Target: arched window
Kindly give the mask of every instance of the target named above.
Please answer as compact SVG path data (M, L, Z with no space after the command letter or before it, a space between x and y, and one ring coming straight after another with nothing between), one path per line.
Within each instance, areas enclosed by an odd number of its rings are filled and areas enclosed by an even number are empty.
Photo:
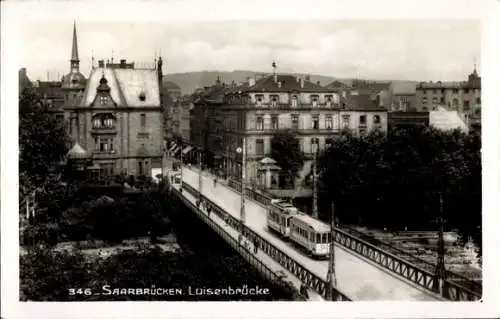
M106 129L114 128L115 126L115 118L113 115L109 114L98 114L93 117L92 123L92 127L95 129L108 128Z

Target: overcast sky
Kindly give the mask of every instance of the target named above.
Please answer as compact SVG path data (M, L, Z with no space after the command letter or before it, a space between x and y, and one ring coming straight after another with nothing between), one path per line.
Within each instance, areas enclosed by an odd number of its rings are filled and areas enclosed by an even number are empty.
M292 72L318 74L346 78L356 77L378 79L422 80L464 80L472 70L475 58L480 68L480 23L473 20L436 20L364 21L288 20L284 21L228 21L172 23L148 22L125 23L117 22L107 23L76 21L82 74L88 75L93 51L96 59L110 59L113 51L115 61L123 58L137 62L153 63L155 53L160 51L166 62L166 73L172 73L207 70L249 70L271 72L271 62L276 59L279 72ZM33 21L20 26L20 66L25 66L31 79L47 79L47 71L52 80L68 72L73 25L71 21Z

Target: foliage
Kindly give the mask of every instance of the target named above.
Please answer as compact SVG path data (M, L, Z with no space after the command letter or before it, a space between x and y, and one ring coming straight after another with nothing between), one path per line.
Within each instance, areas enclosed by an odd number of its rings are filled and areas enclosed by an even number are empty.
M21 175L27 177L33 185L38 185L44 181L46 176L50 173L66 154L68 150L69 138L66 133L64 123L56 118L54 114L49 111L48 107L42 104L34 93L30 90L24 90L20 96L19 103L19 170Z
M76 300L76 297L69 296L68 289L72 287L86 287L92 277L91 268L88 262L80 252L72 253L60 252L39 247L28 248L26 254L21 255L20 262L20 299L35 301Z
M107 257L99 257L91 255L84 257L80 254L71 252L62 253L46 249L29 249L27 254L21 256L21 279L21 300L48 300L57 301L80 300L170 300L208 300L290 300L295 297L293 288L288 285L270 283L263 279L257 270L248 265L243 258L236 253L219 237L177 201L160 193L152 193L148 195L156 199L163 198L159 202L176 228L176 232L181 239L183 248L181 253L164 252L158 247L147 247L136 250L126 250ZM102 292L103 285L109 285L110 289L117 288L181 288L186 294L178 296L157 295L129 296L87 296L83 294L70 296L67 289L73 287L91 288L95 292ZM269 288L271 295L245 296L239 295L229 296L187 295L187 290L190 286L194 288L208 288L243 287L244 284L253 287ZM91 210L93 204L88 202L84 206Z
M278 166L282 169L281 173L290 181L297 177L300 170L303 167L305 159L305 154L301 151L299 142L292 130L283 130L276 133L271 140L271 157L276 161Z
M373 227L387 227L391 229L401 229L407 227L426 229L438 227L430 223L440 214L440 193L443 199L443 216L447 220L446 229L457 228L465 235L474 235L475 240L480 240L481 210L481 179L480 136L475 133L465 134L458 131L443 132L427 127L414 127L405 129L395 129L385 134L374 132L366 136L356 137L344 132L320 157L319 164L322 172L320 180L320 194L323 214L322 218L329 219L327 205L334 199L337 214L342 223L360 223Z

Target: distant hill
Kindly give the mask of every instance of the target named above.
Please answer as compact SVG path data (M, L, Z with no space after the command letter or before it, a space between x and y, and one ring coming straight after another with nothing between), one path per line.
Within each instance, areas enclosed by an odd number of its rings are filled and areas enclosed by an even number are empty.
M260 75L270 75L268 73L240 70L233 71L204 71L181 73L166 74L164 80L165 81L170 81L176 83L181 89L183 94L192 94L196 89L215 84L217 77L220 77L223 82L229 84L233 81L240 83L246 82L248 77ZM317 75L309 75L312 82L316 82L319 81L321 85L325 86L336 80L340 81L346 84L351 84L353 79L342 79L329 76ZM415 81L401 81L395 80L399 82L412 83L418 83ZM300 76L305 76L309 74L294 74Z

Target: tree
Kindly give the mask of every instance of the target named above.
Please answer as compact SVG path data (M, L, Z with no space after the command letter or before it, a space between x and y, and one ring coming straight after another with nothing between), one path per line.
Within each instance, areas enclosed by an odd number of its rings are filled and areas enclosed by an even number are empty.
M432 229L437 227L431 223L440 213L439 197L443 198L443 216L448 221L446 228L459 230L462 234L474 236L475 240L480 241L481 207L481 177L480 136L474 133L466 134L458 131L442 132L429 127L418 126L410 128L390 130L386 135L374 132L364 136L354 136L346 132L332 142L331 147L320 156L320 204L324 207L320 211L320 218L328 219L328 205L334 200L337 214L342 223L361 224L373 227L402 229L406 226L415 228Z
M53 170L54 166L58 164L68 151L69 138L67 134L63 123L49 110L47 106L43 105L35 94L30 90L24 90L21 95L19 101L19 168L20 174L29 178L33 184L38 185L44 181L47 174Z
M298 173L304 164L305 156L301 150L299 141L291 130L283 130L274 135L271 141L271 157L276 161L278 166L280 166L282 175L285 177L287 183L293 183L294 178L298 176Z

